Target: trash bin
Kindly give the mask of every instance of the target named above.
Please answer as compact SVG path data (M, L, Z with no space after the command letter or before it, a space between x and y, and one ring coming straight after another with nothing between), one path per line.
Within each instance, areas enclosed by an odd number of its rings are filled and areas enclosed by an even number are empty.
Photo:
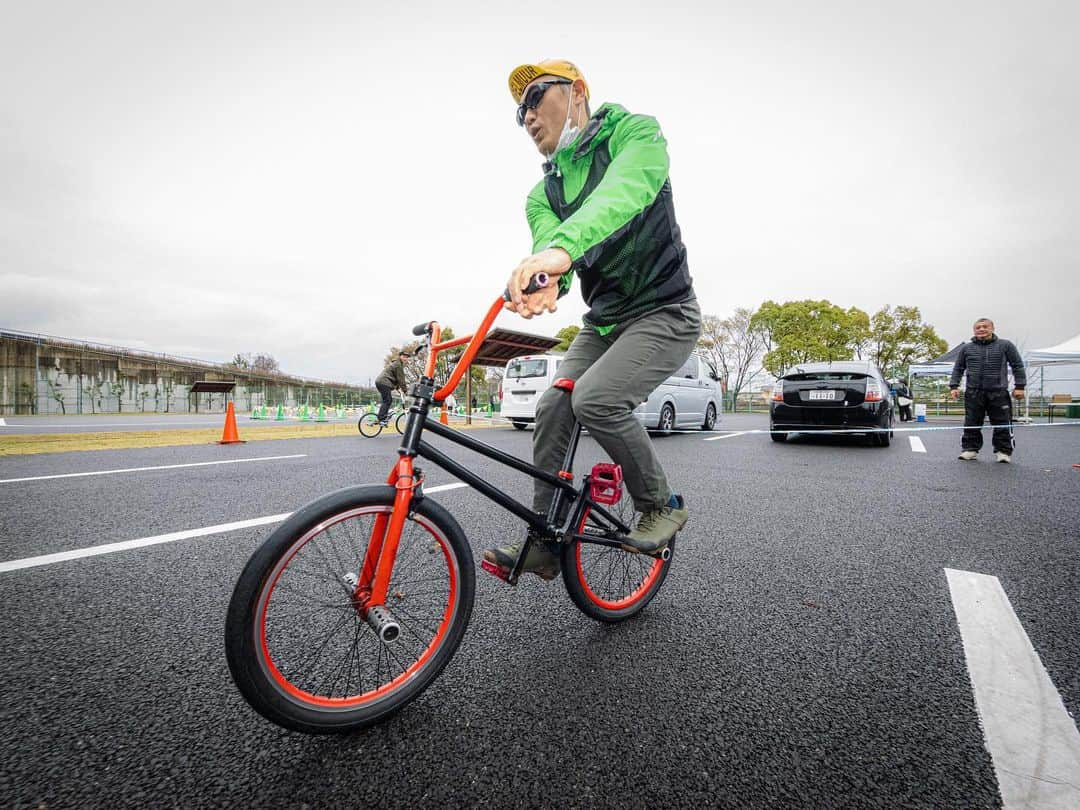
M1066 406L1065 410L1066 412L1066 418L1071 419L1080 419L1080 403L1073 403Z
M914 413L917 422L926 422L926 403L916 403L914 406Z

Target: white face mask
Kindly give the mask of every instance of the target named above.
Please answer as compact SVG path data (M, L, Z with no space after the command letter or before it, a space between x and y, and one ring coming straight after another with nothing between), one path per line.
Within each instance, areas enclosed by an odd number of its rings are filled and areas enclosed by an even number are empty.
M549 158L556 153L565 148L573 143L580 133L580 128L572 124L570 115L573 95L573 86L571 85L569 89L568 98L568 104L566 118L564 125L557 143Z

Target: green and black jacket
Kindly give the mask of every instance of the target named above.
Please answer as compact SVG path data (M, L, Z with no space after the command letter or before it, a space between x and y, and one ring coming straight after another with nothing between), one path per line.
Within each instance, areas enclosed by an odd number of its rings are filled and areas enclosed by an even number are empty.
M565 249L572 259L571 271L560 279L560 296L568 290L574 273L580 277L582 295L589 308L583 320L603 335L619 324L666 305L694 298L686 254L673 208L666 141L655 118L631 114L619 105L605 104L592 116L576 142L555 154L545 166L545 177L527 196L526 213L533 237L533 253L553 246Z

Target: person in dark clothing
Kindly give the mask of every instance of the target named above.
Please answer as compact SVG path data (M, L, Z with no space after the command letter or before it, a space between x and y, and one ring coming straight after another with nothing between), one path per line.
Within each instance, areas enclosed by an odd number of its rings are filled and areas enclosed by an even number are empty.
M396 359L389 364L375 380L375 386L381 397L381 403L377 418L381 423L386 424L391 406L392 400L391 394L394 389L400 390L404 396L406 390L407 382L404 371L404 361L410 356L404 351L400 351Z
M1013 398L1023 399L1026 382L1026 372L1020 355L1014 344L996 336L993 321L983 318L975 322L973 340L962 346L956 360L949 384L951 397L955 400L959 398L959 384L966 371L967 378L965 397L965 428L962 436L960 460L975 460L983 444L982 426L987 415L994 428L992 440L996 461L1006 463L1011 462L1013 443L1010 425L1012 413L1008 390L1008 372L1011 367L1014 380Z
M901 422L911 421L912 417L912 399L910 390L905 379L898 379L894 387L899 414Z

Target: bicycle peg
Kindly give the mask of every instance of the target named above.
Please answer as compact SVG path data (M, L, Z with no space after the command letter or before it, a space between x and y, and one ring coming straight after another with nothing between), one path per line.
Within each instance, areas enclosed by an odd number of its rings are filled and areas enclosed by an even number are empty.
M535 292L540 289L545 288L549 282L549 278L548 273L540 272L532 276L527 287L523 290L524 294L530 294ZM503 294L503 298L506 302L511 300L509 289L505 289Z

